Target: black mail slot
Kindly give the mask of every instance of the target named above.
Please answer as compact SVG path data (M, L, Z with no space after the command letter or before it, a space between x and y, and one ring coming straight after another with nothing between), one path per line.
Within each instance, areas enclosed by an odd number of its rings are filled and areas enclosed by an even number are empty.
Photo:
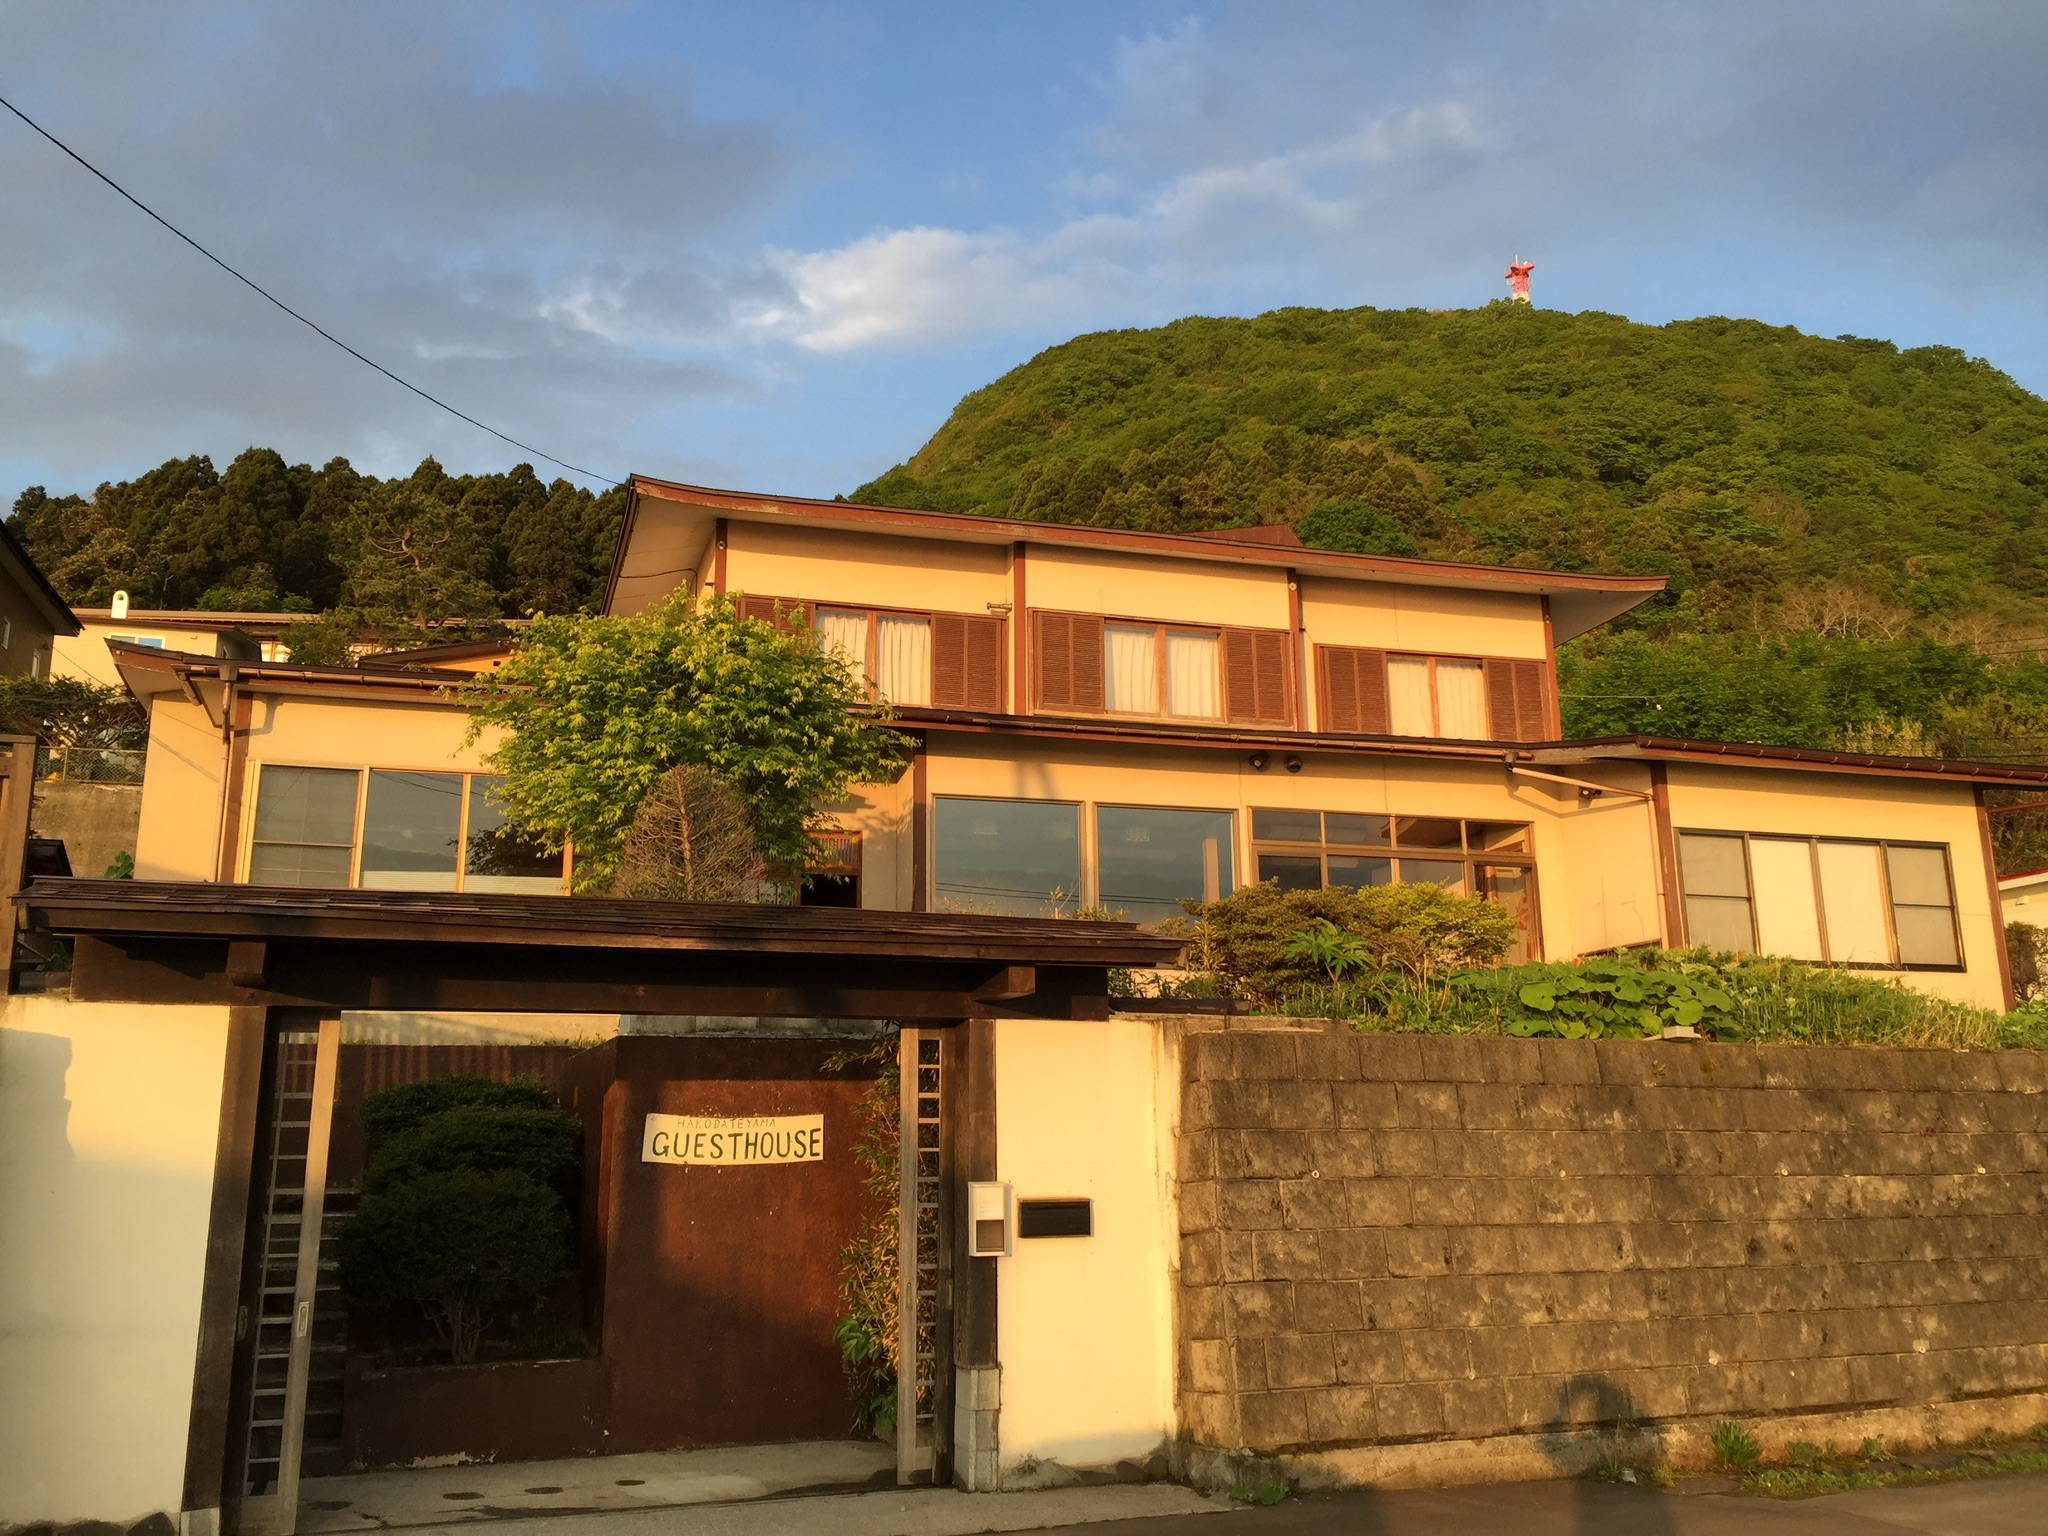
M1092 1236L1092 1201L1085 1199L1023 1199L1018 1202L1018 1237L1023 1238L1079 1236Z

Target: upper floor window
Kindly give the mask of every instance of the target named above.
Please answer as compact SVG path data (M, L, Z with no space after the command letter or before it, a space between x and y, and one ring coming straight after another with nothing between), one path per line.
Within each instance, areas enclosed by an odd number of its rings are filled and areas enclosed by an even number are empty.
M545 852L512 825L493 792L499 780L482 774L303 767L267 764L260 769L248 864L248 881L257 884L342 888L559 894L565 885L565 855Z
M1849 966L1943 968L1961 965L1947 846L1685 830L1677 838L1688 941L1711 948Z
M790 628L811 627L822 643L862 672L878 693L892 705L999 712L1003 708L1004 621L992 616L886 610L742 595L738 602L742 615Z
M1109 619L1094 615L1041 611L1032 614L1034 699L1037 708L1057 712L1140 715L1149 717L1284 726L1293 723L1291 641L1289 632Z
M1317 646L1317 666L1323 728L1335 732L1470 740L1541 741L1549 736L1543 663L1534 660L1416 655L1371 648Z

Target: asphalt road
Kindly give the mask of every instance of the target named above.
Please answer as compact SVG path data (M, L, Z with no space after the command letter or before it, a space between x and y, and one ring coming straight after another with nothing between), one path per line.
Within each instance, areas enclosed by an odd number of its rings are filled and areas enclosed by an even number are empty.
M1565 1481L1463 1488L1306 1496L1269 1508L1242 1508L1227 1516L1175 1515L1065 1527L1098 1536L1501 1536L2048 1536L2048 1476L2020 1476L1854 1492L1800 1500L1775 1500L1724 1493L1679 1493L1605 1484Z

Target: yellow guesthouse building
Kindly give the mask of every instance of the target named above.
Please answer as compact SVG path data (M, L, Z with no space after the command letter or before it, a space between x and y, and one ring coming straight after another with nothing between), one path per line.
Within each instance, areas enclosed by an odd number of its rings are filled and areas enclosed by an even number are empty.
M604 603L609 613L640 614L677 592L733 594L763 619L809 626L863 667L918 743L911 770L834 808L844 837L805 899L884 909L1024 914L1098 907L1147 923L1262 879L1290 887L1432 881L1499 902L1518 916L1522 956L1561 959L1646 945L1700 944L1843 965L1986 1008L2011 1005L1982 789L2035 774L1995 766L1640 737L1561 741L1554 649L1656 594L1661 579L1520 570L1309 550L1281 528L1192 536L1033 523L708 490L636 477ZM489 794L489 737L466 747L467 715L444 694L452 674L491 664L491 647L445 647L344 670L237 661L113 641L120 676L151 708L151 738L136 859L138 878L453 891L560 891L566 871L507 829Z

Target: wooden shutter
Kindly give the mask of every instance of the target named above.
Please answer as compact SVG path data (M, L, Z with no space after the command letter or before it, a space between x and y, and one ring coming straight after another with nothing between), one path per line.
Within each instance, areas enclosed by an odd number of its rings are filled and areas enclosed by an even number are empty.
M1005 624L996 617L971 617L966 620L966 707L971 710L999 712L1004 708Z
M738 600L740 616L744 619L754 619L771 624L778 629L793 630L809 627L809 617L806 605L802 601L750 595L741 595Z
M1041 612L1035 614L1036 640L1035 669L1037 702L1046 709L1100 712L1104 709L1104 655L1103 620L1097 616Z
M1286 631L1227 629L1221 631L1225 714L1230 723L1287 725L1291 719L1289 649L1293 637Z
M1508 741L1542 741L1549 735L1544 690L1544 663L1532 660L1489 658L1483 661L1492 739Z
M1344 647L1318 647L1317 654L1321 678L1322 728L1334 732L1389 735L1390 728L1387 686L1386 651L1379 649Z
M1002 709L1003 624L997 618L947 614L932 615L932 706L994 712Z

